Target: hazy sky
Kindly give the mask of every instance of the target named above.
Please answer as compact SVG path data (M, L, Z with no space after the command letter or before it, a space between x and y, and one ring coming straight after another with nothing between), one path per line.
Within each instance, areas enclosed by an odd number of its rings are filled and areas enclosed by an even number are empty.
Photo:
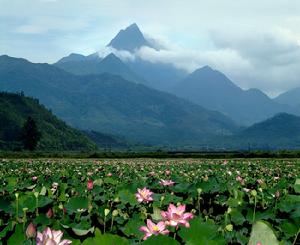
M159 51L143 48L134 54L154 62L170 62L178 67L190 71L207 64L223 72L237 84L244 88L257 87L272 95L288 89L300 86L300 0L294 0L159 0L4 0L0 0L0 54L6 54L17 57L24 57L34 62L54 62L60 58L72 52L88 54L101 50L116 34L119 30L134 22L138 24L143 33L163 44L167 49Z

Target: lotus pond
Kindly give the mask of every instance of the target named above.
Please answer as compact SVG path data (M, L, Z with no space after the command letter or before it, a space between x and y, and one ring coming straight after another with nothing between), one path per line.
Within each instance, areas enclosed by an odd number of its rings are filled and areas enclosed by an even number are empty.
M2 159L0 163L0 244L48 244L120 245L139 244L171 245L182 244L196 245L207 244L247 244L262 245L285 244L300 244L300 160L245 159L241 160L168 159L80 160L49 159L31 160L10 160Z

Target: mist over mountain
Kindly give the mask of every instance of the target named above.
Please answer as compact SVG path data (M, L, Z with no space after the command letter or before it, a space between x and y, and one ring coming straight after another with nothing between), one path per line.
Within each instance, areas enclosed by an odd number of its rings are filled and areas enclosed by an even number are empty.
M99 52L95 52L87 56L74 53L62 58L53 65L36 63L32 63L24 59L17 59L5 55L0 57L0 90L12 92L24 91L26 95L36 97L59 117L74 127L87 131L89 136L101 143L107 139L112 145L129 146L130 142L146 144L169 146L200 146L204 145L221 148L246 148L248 143L261 147L268 147L267 142L273 139L269 134L264 137L257 137L267 127L273 130L274 136L273 147L293 146L286 143L290 133L289 129L297 130L296 126L298 122L298 117L284 113L300 115L300 110L298 101L300 90L295 89L282 94L273 100L260 90L255 88L246 90L242 89L234 83L223 73L208 66L200 68L191 73L177 68L173 63L168 63L147 59L139 54L143 48L160 51L154 40L147 40L136 24L132 24L117 34L107 46L108 53L102 57ZM288 128L281 135L277 133L280 122ZM297 145L297 138L293 138L291 144ZM241 131L240 126L249 127ZM283 123L284 120L292 120L288 123Z
M157 50L159 45L154 45L149 42L144 36L137 25L134 23L125 29L120 31L111 41L107 46L115 49L121 51L129 51L134 58L135 59L125 59L122 61L132 69L135 73L144 78L144 84L150 87L160 90L164 91L168 91L175 83L186 76L187 72L181 69L176 68L173 64L170 63L168 64L160 62L153 62L143 59L134 53L143 47L151 48Z
M198 104L206 108L219 111L235 120L238 124L248 126L252 124L266 119L280 112L284 112L300 114L300 109L287 105L271 99L261 91L256 89L243 90L235 84L222 73L207 66L198 69L190 74L169 64L147 61L138 56L136 52L144 46L151 48L137 25L133 24L124 30L120 31L109 45L116 50L115 55L119 55L119 51L124 51L129 52L135 58L121 60L115 57L109 60L109 56L103 58L111 61L101 65L101 58L85 61L73 61L75 60L82 60L82 56L75 56L69 57L72 61L68 62L63 62L65 58L55 64L57 66L75 74L99 74L106 72L121 76L127 80L143 84L149 87L164 91L169 92ZM124 41L125 36L127 41L132 40L131 44L135 46L129 50L125 45L121 45ZM121 44L117 46L112 46L115 42Z

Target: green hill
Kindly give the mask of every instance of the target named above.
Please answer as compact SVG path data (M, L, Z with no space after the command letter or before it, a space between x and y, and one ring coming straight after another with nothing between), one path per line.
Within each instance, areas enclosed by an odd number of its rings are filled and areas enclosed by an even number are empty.
M280 113L264 121L255 124L241 131L234 136L228 137L222 139L227 148L238 149L279 149L300 149L300 117L293 115L285 113Z
M42 105L41 105L37 99L30 98L20 94L6 93L0 93L0 149L18 149L22 147L21 138L22 128L28 117L30 117L34 119L41 134L41 138L36 149L43 150L89 150L96 149L96 145L81 132L70 127L60 120Z

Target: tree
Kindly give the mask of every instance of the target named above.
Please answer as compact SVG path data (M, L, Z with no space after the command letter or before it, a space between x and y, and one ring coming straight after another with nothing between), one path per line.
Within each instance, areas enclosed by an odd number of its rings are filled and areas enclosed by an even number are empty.
M26 149L31 151L35 150L36 147L41 137L41 134L38 129L36 123L34 119L30 117L28 117L22 129L22 139L24 147L24 149Z

